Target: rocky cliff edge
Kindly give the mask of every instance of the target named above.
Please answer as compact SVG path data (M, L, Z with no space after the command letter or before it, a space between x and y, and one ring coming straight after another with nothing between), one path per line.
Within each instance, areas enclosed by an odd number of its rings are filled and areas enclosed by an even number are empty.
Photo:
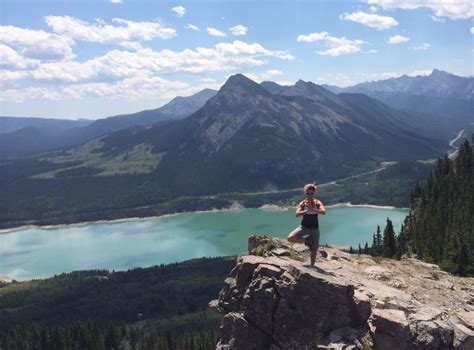
M474 349L474 278L460 278L442 271L435 265L425 263L415 259L404 259L400 261L346 253L339 247L320 247L315 268L309 265L308 251L305 246L298 244L291 246L286 241L259 236L250 236L249 241L249 255L238 256L236 265L226 279L218 299L209 303L212 307L225 314L222 321L217 349L384 349Z

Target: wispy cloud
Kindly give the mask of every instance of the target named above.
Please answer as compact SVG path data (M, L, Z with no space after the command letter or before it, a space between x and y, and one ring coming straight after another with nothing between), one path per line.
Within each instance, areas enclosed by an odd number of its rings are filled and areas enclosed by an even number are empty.
M300 35L296 38L298 42L307 42L311 43L313 42L322 41L326 45L327 49L323 51L316 51L318 54L323 55L336 56L354 53L361 51L361 46L367 42L359 39L353 40L343 37L339 37L341 38L330 36L328 32L317 32L315 33L311 33L307 35Z
M374 28L378 30L385 30L398 25L398 22L394 18L387 16L383 16L372 13L367 13L360 11L349 13L345 13L341 15L341 19L356 22L369 27Z
M433 21L443 23L447 20L445 18L441 18L433 15L431 17Z
M452 19L465 19L474 17L474 2L467 0L425 0L418 1L410 0L367 0L368 4L377 5L385 9L390 9L394 8L407 9L428 8L432 10L437 17L446 17Z
M388 41L389 44L394 45L409 41L410 39L410 38L405 36L399 35L393 35L395 36L391 36Z
M238 36L247 34L248 28L240 24L239 24L235 26L228 29L233 33L231 34Z
M185 27L185 28L190 29L196 31L200 31L200 29L196 26L192 24L187 24Z
M109 3L117 4L121 4L124 2L121 0L109 0Z
M186 11L186 10L183 6L179 5L179 6L174 7L170 10L176 13L178 17L181 17L185 15Z
M226 37L227 36L226 33L223 32L217 29L211 27L207 27L206 29L209 35L210 34L212 36L222 37Z
M410 48L414 50L419 50L423 51L424 50L428 50L430 48L430 44L428 43L422 43L421 45Z

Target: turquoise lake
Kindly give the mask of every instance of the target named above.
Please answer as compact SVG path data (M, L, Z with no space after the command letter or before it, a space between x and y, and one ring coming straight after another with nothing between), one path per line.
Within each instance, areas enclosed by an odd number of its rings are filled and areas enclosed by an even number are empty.
M299 225L301 218L294 217L294 209L281 211L258 209L240 209L208 212L186 213L144 220L109 223L93 223L82 226L67 226L52 228L30 228L0 235L0 275L7 276L20 280L36 277L47 276L76 270L95 269L123 270L135 267L143 267L185 260L198 257L232 255L246 253L248 236L252 234L264 234L276 237L286 238L289 232ZM408 211L407 209L393 209L339 206L328 209L325 216L320 215L321 244L329 244L363 246L366 241L370 244L377 225L384 229L387 216L392 220L397 234Z

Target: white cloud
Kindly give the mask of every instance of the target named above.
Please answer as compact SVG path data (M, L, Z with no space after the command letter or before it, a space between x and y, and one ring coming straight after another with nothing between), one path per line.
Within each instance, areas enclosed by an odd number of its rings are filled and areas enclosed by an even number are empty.
M369 10L371 11L369 12L376 13L378 10L376 6L370 6Z
M3 68L0 72L0 83L3 87L0 98L4 100L20 102L30 100L82 99L88 96L110 98L141 99L151 95L160 97L160 99L194 93L197 87L177 81L170 81L164 78L169 73L184 73L201 74L215 72L241 71L246 67L264 66L271 57L290 61L294 58L288 51L270 50L257 43L248 43L237 40L229 43L222 42L210 47L200 47L178 51L166 49L157 51L147 48L140 48L136 51L112 50L103 55L82 62L71 61L43 62L23 59L13 48L6 45L0 45ZM198 84L202 87L219 87L215 80L209 79ZM268 77L280 74L278 70L271 69L262 73L262 77Z
M186 9L182 6L181 5L179 6L174 7L170 10L176 13L178 17L182 17L186 12Z
M207 27L206 29L208 33L209 34L213 36L223 37L228 36L225 33L217 29L211 27Z
M13 48L23 57L34 59L49 60L55 60L70 59L74 57L71 46L74 45L74 41L66 37L54 34L48 33L42 30L35 30L25 29L9 25L10 26L0 26L0 42Z
M240 41L235 41L231 43L218 43L212 48L205 48L199 47L194 50L186 49L182 51L141 49L135 52L113 50L102 56L82 62L71 61L61 62L45 63L30 71L30 77L32 81L76 84L91 83L109 83L144 75L148 77L174 72L199 73L236 70L246 66L261 66L267 62L263 58L274 57L285 60L290 60L295 57L285 51L275 51L269 50L257 43L250 44Z
M428 8L432 10L437 17L446 17L452 19L465 19L474 17L474 2L467 0L419 0L415 1L411 0L367 0L368 4L377 5L385 9L397 8L404 9Z
M187 29L190 29L196 31L200 31L200 29L196 26L192 24L188 24L184 27Z
M109 0L109 3L117 4L121 4L124 2L121 0Z
M430 48L430 44L426 43L422 43L421 45L414 47L411 48L414 50L419 50L417 51L428 50Z
M138 49L142 47L139 43L152 40L157 37L163 39L169 39L175 36L176 32L173 28L165 27L158 22L136 22L118 18L111 19L114 24L106 24L103 20L99 20L97 24L93 23L89 23L69 16L46 16L45 21L52 30L57 33L75 40L100 43L105 44L115 44L130 48Z
M300 35L297 37L297 41L300 42L307 42L311 43L316 41L323 40L328 36L328 32L320 32L318 33L311 33L308 35Z
M398 25L398 23L395 19L391 17L378 15L373 13L366 13L361 11L357 11L350 14L346 13L342 14L340 19L356 22L369 27L374 28L378 30L385 30Z
M254 81L259 83L263 81L268 80L276 76L284 75L282 74L284 73L279 70L275 69L271 69L264 72L258 73L242 73L250 79Z
M2 82L2 89L6 89L7 85L6 83L10 82L11 81L16 83L16 82L20 80L27 79L29 76L29 71L23 70L12 70L14 71L4 69L0 69L0 82Z
M394 45L409 41L410 39L410 38L405 36L399 35L393 35L395 36L391 36L388 41L389 44Z
M351 40L344 37L339 38L337 37L330 36L328 32L321 32L317 33L311 33L308 35L300 35L296 38L298 42L310 42L323 41L327 49L324 51L315 51L321 55L337 56L347 54L355 53L361 51L361 46L367 42L358 39L354 40Z
M39 62L38 60L28 59L18 54L15 50L8 46L0 43L0 68L5 69L12 69L16 70L20 69L25 69L29 67L37 65ZM12 80L12 78L16 76L9 74L7 80Z
M471 27L470 29L470 33L473 34L474 34L474 27Z
M247 34L248 28L240 24L239 24L235 26L228 29L233 33L231 34L238 36Z

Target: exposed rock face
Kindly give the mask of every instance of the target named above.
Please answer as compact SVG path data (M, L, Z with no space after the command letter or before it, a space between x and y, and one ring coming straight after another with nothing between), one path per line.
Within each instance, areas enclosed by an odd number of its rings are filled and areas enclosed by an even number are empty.
M238 257L236 266L230 273L214 305L225 314L221 327L221 337L216 349L389 349L474 349L474 279L454 277L442 271L436 266L413 259L407 259L399 261L384 259L378 263L368 256L349 254L335 248L321 247L315 268L309 265L305 247L295 244L292 251L288 243L281 240L271 240L266 237L251 236L249 240L249 251L260 255L245 255Z

